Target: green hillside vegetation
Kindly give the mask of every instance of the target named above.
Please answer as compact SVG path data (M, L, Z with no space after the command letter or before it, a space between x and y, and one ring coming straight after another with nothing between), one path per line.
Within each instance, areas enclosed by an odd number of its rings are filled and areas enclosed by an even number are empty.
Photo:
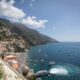
M20 49L18 45L19 45L23 44L21 45L25 47L22 48L26 47L24 48L31 48L29 47L34 46L48 43L53 43L58 42L56 40L49 37L45 35L41 34L37 31L33 29L31 29L26 26L22 24L17 23L13 23L8 20L4 19L1 18L0 21L0 41L12 41L15 43L13 44L17 46L17 49Z

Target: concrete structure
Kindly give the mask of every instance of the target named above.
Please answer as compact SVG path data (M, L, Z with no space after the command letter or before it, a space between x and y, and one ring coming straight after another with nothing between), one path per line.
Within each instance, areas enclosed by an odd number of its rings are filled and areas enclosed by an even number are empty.
M5 62L1 59L0 58L0 63L4 64L3 65L4 70L6 75L6 80L28 80L26 79L14 69L7 63Z

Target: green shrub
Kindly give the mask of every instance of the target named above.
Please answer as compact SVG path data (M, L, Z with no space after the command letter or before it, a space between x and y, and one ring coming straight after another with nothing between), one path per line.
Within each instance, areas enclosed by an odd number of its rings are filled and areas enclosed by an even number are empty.
M4 76L4 71L3 66L4 65L0 64L0 78L1 80Z

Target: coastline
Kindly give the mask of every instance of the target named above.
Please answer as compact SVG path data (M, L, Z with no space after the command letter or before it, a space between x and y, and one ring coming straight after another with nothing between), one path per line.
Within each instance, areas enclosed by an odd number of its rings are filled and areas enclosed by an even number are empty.
M21 75L25 78L31 80L33 80L34 77L36 77L34 72L33 69L30 69L26 60L27 60L27 55L29 50L27 48L25 52L20 52L16 53L12 52L8 53L10 52L4 53L10 55L14 55L16 58L20 66L19 69L19 71L15 70L15 71ZM5 62L14 70L14 68L7 62L3 59L4 63ZM28 71L26 75L24 77L23 72L24 70L27 71ZM22 72L22 69L21 68L24 68ZM24 80L24 79L23 78L23 80ZM35 80L36 80L36 79L35 78Z

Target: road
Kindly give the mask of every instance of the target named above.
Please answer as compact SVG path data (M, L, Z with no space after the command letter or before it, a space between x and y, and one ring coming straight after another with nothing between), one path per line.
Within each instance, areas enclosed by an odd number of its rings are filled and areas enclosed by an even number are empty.
M4 70L6 75L6 80L28 80L26 79L16 71L9 65L7 65L9 64L5 62L1 59L0 58L0 63L4 64L3 65Z

